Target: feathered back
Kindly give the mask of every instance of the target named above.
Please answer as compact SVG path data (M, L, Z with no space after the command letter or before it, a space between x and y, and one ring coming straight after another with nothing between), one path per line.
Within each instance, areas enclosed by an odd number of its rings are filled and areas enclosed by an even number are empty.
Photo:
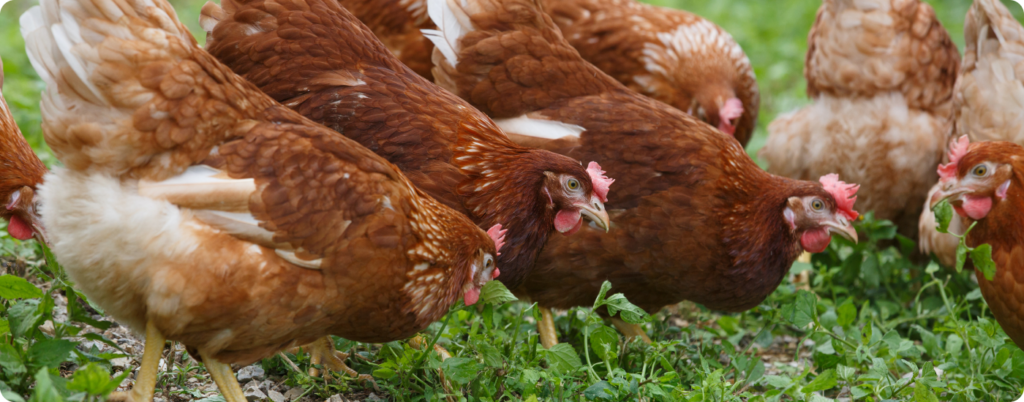
M21 133L5 100L0 91L0 162L0 213L0 217L8 218L15 207L23 201L18 198L25 195L28 199L26 204L31 204L31 194L20 194L20 190L25 187L33 189L42 182L46 169L42 162L35 154ZM2 60L0 60L0 90L2 90L4 78Z
M971 141L1008 141L1024 145L1024 62L1024 28L999 0L976 0L967 13L964 30L966 46L960 76L954 94L955 137L968 136Z

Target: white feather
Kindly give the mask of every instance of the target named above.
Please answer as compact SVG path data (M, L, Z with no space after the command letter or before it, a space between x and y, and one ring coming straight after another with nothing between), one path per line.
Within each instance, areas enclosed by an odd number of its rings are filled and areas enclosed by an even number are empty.
M473 30L471 22L462 8L454 9L448 0L427 0L428 14L438 28L437 30L429 29L421 30L426 38L432 41L437 49L441 51L448 63L453 67L457 65L458 61L459 42L464 35Z
M513 118L495 120L495 123L504 131L510 133L539 138L550 139L556 139L568 137L579 138L585 128L577 125L569 124L557 121L530 118L527 114Z

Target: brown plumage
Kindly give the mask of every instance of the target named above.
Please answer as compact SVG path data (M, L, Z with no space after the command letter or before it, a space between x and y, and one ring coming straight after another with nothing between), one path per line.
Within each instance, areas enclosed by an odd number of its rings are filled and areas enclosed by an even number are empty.
M1024 345L1024 292L1019 291L1024 284L1024 147L1010 142L981 142L968 144L965 136L963 141L953 146L950 155L950 164L943 166L942 188L932 199L933 204L942 199L949 199L957 214L966 220L966 224L978 223L967 235L967 244L973 248L985 243L992 246L992 257L998 268L993 280L989 281L978 271L977 276L982 293L998 323L1018 346Z
M812 104L779 117L768 126L769 138L758 154L768 164L770 173L806 180L834 171L845 178L862 184L859 208L873 213L876 218L894 221L903 235L916 238L919 216L929 188L936 180L934 168L939 163L951 125L952 90L958 69L959 57L958 50L928 4L919 0L824 0L809 36L805 72Z
M275 0L225 1L223 9L209 2L203 12L203 24L210 32L207 46L211 53L276 99L300 113L355 140L396 164L417 187L468 216L485 229L499 223L507 230L507 243L498 259L502 281L513 286L525 275L552 230L570 234L579 229L584 215L607 227L607 216L602 201L607 195L607 184L576 160L547 151L522 147L510 141L488 117L454 95L420 77L391 55L366 27L333 0Z
M633 90L687 112L733 136L745 146L755 129L760 101L759 91L753 69L746 55L729 33L710 21L686 11L650 5L633 0L543 0L542 4L569 43L589 62Z
M735 140L679 110L637 94L583 60L562 37L554 23L533 0L469 0L465 2L439 0L429 5L444 10L437 15L455 15L458 26L441 24L445 32L428 34L436 41L434 77L512 130L523 127L525 122L567 134L558 139L542 138L533 132L517 132L516 140L540 145L575 158L595 158L618 180L607 204L614 218L610 233L585 227L578 236L550 238L532 272L514 292L547 307L568 308L592 303L603 280L611 280L614 292L623 292L630 301L651 312L682 300L692 300L715 310L739 311L754 307L775 289L801 250L822 251L834 230L853 238L851 188L839 185L832 177L824 179L831 191L821 184L773 176L759 169Z
M545 0L542 4L552 16L570 43L584 58L632 89L692 114L734 136L745 146L755 128L760 100L756 79L746 55L729 34L708 20L684 11L647 5L631 0ZM340 0L341 4L369 27L399 59L423 76L432 79L429 69L432 44L420 33L422 29L437 29L427 15L427 0Z
M41 106L47 142L66 167L48 174L40 190L44 220L54 253L79 288L111 316L148 337L136 400L150 394L164 336L197 349L229 401L245 401L226 363L247 364L288 347L331 334L362 341L379 342L406 338L442 316L462 295L471 305L483 284L498 272L494 266L495 242L467 218L416 189L396 167L359 144L280 105L200 48L166 1L98 1L88 8L75 1L45 0L20 19L34 65L47 84ZM71 43L76 52L58 50Z
M964 32L966 47L957 82L954 88L952 105L954 122L953 137L968 136L971 141L1006 141L1024 145L1024 62L1019 61L1024 57L1024 28L999 0L975 0L965 19ZM955 264L958 241L954 236L936 232L933 212L925 207L920 218L919 246L925 254L934 253L944 265L951 266ZM953 222L955 233L961 233L965 227L957 220ZM937 184L932 188L933 193L939 190L941 184Z
M43 235L41 224L36 210L35 193L47 170L22 135L1 93L0 95L0 147L3 151L3 158L0 163L0 217L8 221L7 231L13 237L23 240L29 239L35 234ZM0 90L3 86L2 60L0 60Z

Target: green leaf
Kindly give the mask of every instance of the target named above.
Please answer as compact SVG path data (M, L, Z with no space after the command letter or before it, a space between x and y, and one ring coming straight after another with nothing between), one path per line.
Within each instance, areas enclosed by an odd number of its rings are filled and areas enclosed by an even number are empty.
M501 281L491 280L482 288L480 297L485 303L498 305L506 303L513 302L518 300L505 286Z
M852 301L852 298L849 298L836 309L837 317L837 322L841 327L846 327L854 323L857 317L857 311L856 307Z
M372 374L374 378L386 380L391 378L395 376L395 371L391 369L385 368L374 370Z
M939 402L939 400L935 394L931 391L929 387L922 383L918 382L914 388L914 395L913 402Z
M963 342L962 338L955 334L950 334L947 338L946 344L945 348L947 353L954 355L958 354L963 346Z
M583 366L582 362L579 356L570 344L560 343L545 351L544 355L549 364L549 366L556 374L564 374L572 372Z
M480 365L474 360L469 358L457 357L453 357L442 362L440 367L448 379L457 383L466 384L479 376Z
M108 321L102 321L93 319L87 310L82 307L79 301L80 300L77 292L72 289L67 289L67 303L70 320L74 322L78 322L90 325L101 330L106 330L113 324Z
M953 209L946 199L941 201L941 202L935 205L932 209L938 224L937 230L941 233L948 233L948 229L950 222L953 217Z
M13 346L5 342L0 342L0 367L11 374L20 374L27 373L27 369L23 361L21 356Z
M824 371L813 380L801 389L801 393L807 393L823 391L837 386L838 382L836 374L834 370L830 369Z
M965 264L968 251L967 247L962 237L956 251L956 264L955 268L957 273L963 272L964 263Z
M614 399L617 394L616 390L606 381L600 381L587 388L584 392L585 397L590 400L597 400Z
M596 309L602 305L603 305L608 291L613 287L610 281L605 280L602 284L601 289L600 287L599 293L592 308Z
M477 349L483 357L484 362L487 366L495 368L501 368L504 361L501 352L491 344L483 342L479 342L477 345Z
M783 306L782 313L783 318L798 328L803 328L813 321L816 314L815 308L816 300L815 294L802 290L797 293L796 298L793 302Z
M618 333L613 329L605 325L601 325L595 330L589 334L590 346L597 356L606 361L617 359L617 354L619 339Z
M31 346L27 354L30 364L34 367L38 367L55 368L67 359L71 351L75 348L75 343L67 340L59 339L49 339L35 343Z
M30 331L39 326L43 320L43 316L39 309L40 304L38 299L21 300L8 310L11 333L16 337L23 337Z
M69 390L82 391L94 396L105 396L115 390L119 385L130 373L130 371L126 371L116 378L111 378L110 374L107 369L96 363L89 363L75 371L72 381L68 383L67 387Z
M0 298L9 300L20 299L39 298L43 296L43 292L38 288L23 278L13 275L8 274L0 276Z
M875 288L880 286L881 278L881 272L879 266L879 262L877 254L873 253L868 253L861 266L860 277L868 287Z
M604 303L608 310L610 316L614 316L618 315L621 319L631 324L639 324L645 322L649 316L643 309L629 302L623 294L617 293L608 298Z
M988 244L983 244L970 251L971 259L976 269L982 273L987 280L992 281L996 272L997 268L995 263L992 259L992 247Z
M32 396L29 400L29 402L63 402L64 400L58 392L46 368L41 368L35 376L36 382L34 391Z

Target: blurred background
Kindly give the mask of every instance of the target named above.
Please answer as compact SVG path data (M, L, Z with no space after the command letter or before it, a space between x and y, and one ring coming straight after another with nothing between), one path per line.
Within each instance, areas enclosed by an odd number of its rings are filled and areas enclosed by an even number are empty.
M802 71L807 44L806 38L821 2L812 0L645 0L652 4L688 10L711 20L730 32L741 45L753 64L761 90L761 108L757 131L746 149L753 157L766 139L766 127L778 114L788 112L808 103ZM38 102L42 84L28 62L19 30L18 18L23 11L34 5L35 1L13 0L0 10L0 50L4 63L5 82L3 92L13 110L15 118L31 144L38 150L45 150L43 158L48 164L54 162L41 136ZM964 17L971 3L969 0L925 0L933 6L938 16L962 52ZM179 13L179 18L187 24L201 43L205 43L205 36L198 23L198 17L205 0L170 0ZM1019 21L1024 19L1024 12L1019 4L1009 0L1002 0Z

